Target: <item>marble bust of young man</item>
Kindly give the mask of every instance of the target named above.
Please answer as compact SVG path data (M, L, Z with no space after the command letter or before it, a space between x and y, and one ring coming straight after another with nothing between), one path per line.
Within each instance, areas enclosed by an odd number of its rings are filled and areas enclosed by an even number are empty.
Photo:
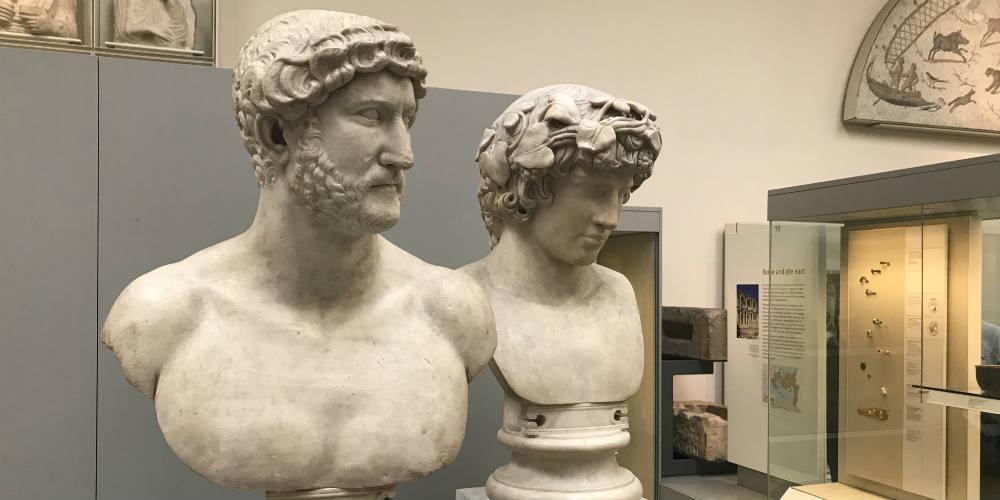
M614 451L628 444L626 400L638 390L643 371L643 338L634 290L625 276L595 263L598 255L619 219L621 209L631 193L650 175L661 145L660 133L647 107L580 85L557 85L534 90L516 100L487 130L477 154L481 177L479 196L482 214L493 244L489 256L462 269L482 284L491 300L497 324L498 345L490 365L506 391L504 425L497 436L512 452L512 462L493 473L486 490L492 499L539 498L640 499L643 490L633 474L615 464Z
M425 70L411 40L392 25L367 17L328 11L299 11L282 15L264 24L242 49L233 90L238 125L260 185L259 207L251 227L242 234L139 277L116 299L101 336L119 359L128 381L154 401L157 418L167 443L185 464L210 480L233 487L268 491L268 498L386 498L397 483L425 476L453 461L460 447L466 424L468 383L488 361L496 344L490 304L479 286L465 274L424 263L378 235L398 222L405 174L414 164L409 130L417 111L417 100L425 95Z

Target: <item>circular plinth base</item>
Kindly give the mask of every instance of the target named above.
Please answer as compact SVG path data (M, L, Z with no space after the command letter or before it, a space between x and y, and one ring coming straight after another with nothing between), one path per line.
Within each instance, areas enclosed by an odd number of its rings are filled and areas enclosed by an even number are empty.
M486 494L492 500L642 500L643 486L632 472L618 465L615 454L629 444L627 406L623 403L586 403L567 405L537 405L519 402L507 395L505 399L504 425L498 432L498 441L511 451L511 462L496 470L487 481Z
M267 492L265 496L265 500L325 500L329 499L344 500L391 500L395 494L395 486L382 487L355 489L325 488L284 492Z

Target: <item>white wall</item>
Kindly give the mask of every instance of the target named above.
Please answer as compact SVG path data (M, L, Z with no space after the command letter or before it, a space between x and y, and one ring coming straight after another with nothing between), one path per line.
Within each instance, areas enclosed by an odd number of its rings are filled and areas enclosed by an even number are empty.
M848 74L863 36L884 2L880 0L599 0L492 0L219 0L219 58L221 66L232 66L242 44L262 22L281 12L299 8L322 8L367 14L398 25L413 38L430 72L429 86L517 94L555 82L583 83L648 105L660 118L665 143L652 178L632 197L632 204L664 208L663 303L668 305L722 307L722 233L726 222L757 222L766 220L766 193L769 189L1000 152L1000 140L947 135L875 130L843 126L840 115ZM679 398L706 399L718 390L711 377L690 377L677 387ZM456 145L472 151L476 144Z

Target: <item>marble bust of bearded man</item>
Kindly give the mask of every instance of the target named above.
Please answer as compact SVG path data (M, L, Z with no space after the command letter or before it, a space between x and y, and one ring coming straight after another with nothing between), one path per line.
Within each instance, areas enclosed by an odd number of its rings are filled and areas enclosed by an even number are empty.
M465 274L424 263L379 235L398 222L406 172L414 166L410 135L419 99L425 95L425 70L410 38L392 25L368 17L328 11L298 11L281 15L263 25L243 48L232 86L237 122L261 189L255 220L246 232L139 277L118 298L101 333L104 343L114 351L129 382L154 401L159 425L169 446L185 464L208 479L227 486L268 491L268 498L386 498L398 483L427 475L453 461L464 437L469 382L489 360L496 343L490 304L479 286Z

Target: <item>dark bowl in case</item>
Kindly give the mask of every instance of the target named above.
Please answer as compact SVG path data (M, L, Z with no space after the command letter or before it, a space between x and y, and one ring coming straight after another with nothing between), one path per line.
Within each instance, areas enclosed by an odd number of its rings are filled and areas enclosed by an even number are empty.
M976 379L981 389L986 392L995 393L1000 393L1000 365L976 365Z

